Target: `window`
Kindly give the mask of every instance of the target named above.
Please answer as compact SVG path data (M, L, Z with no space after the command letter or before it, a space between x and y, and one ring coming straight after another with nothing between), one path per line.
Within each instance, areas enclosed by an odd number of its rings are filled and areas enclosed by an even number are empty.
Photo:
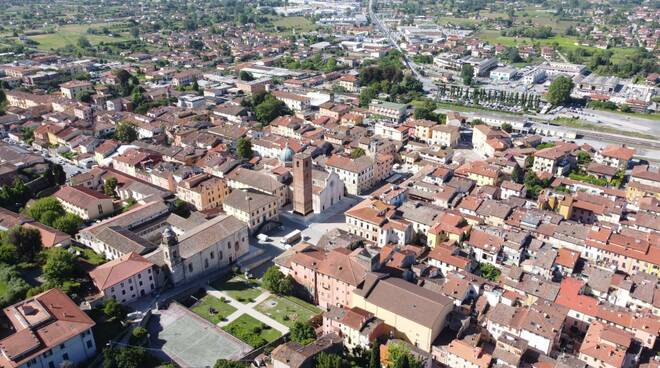
M92 340L89 340L86 342L87 348L92 348L93 345Z
M189 272L193 272L193 268L192 264L189 264L188 266Z

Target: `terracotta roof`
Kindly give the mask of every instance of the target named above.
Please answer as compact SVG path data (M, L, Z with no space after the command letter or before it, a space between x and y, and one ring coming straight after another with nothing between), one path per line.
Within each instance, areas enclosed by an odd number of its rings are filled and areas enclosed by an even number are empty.
M4 309L5 314L13 326L16 332L0 341L0 348L4 354L0 354L0 366L7 367L14 367L21 366L33 358L93 327L95 324L68 296L58 289L51 289L45 292L15 304Z
M621 160L627 161L631 159L635 153L635 149L623 146L617 145L609 145L600 152L603 156L615 158Z
M104 194L82 186L63 186L57 192L53 194L53 196L78 208L86 208L92 204L97 202L100 200L112 200L112 198Z
M125 280L130 277L139 273L153 266L151 262L135 252L131 252L121 257L101 265L90 271L89 275L93 282L100 291L104 290Z

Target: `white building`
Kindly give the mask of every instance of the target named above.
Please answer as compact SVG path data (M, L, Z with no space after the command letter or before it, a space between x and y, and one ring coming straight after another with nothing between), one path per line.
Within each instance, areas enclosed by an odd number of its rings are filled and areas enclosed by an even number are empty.
M92 330L95 322L74 303L68 296L58 289L51 289L42 293L5 308L4 312L14 332L0 340L0 366L16 368L47 368L60 367L63 362L69 362L76 366L80 365L95 356L97 352Z
M313 189L312 193L313 209L314 213L321 213L336 204L344 198L344 184L337 173L333 172L327 172L319 170L312 170L312 181Z
M101 293L104 299L113 299L122 304L129 303L155 291L157 286L157 280L154 273L154 264L138 254L133 252L119 258L101 265L92 270L89 275L94 284Z

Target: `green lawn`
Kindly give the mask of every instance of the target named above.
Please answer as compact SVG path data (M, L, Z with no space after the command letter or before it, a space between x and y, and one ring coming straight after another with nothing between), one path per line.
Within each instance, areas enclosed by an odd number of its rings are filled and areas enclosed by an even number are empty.
M98 254L90 248L84 247L73 246L73 248L80 252L81 256L80 257L84 259L89 263L95 266L101 265L102 264L106 262L105 258L102 256Z
M284 28L288 30L295 29L298 31L307 32L313 31L316 28L313 22L304 17L300 16L288 16L286 17L276 17L272 19L272 23L274 26Z
M242 303L248 304L261 295L263 291L259 286L259 282L255 280L247 280L241 276L236 276L228 280L222 279L215 280L211 284L212 287L218 290L226 292L228 295Z
M4 281L0 281L0 299L4 299L5 296L7 292L8 286Z
M293 326L296 321L306 321L315 315L321 312L318 308L295 297L281 297L272 295L255 307L255 309L283 324L289 327Z
M222 300L210 295L206 295L194 306L190 308L193 312L212 323L215 324L219 323L232 313L236 311L236 309L227 303L222 301ZM211 313L210 308L215 309L215 313Z
M492 44L501 44L505 46L512 46L537 44L544 45L552 45L556 42L560 47L571 48L576 48L577 39L573 37L557 35L553 37L545 39L534 39L523 37L510 37L501 35L500 31L494 30L488 30L477 33L475 36L482 40L490 42Z
M28 38L38 42L37 48L41 50L47 50L61 48L69 44L76 45L80 36L84 36L89 40L92 45L96 45L102 42L109 43L114 43L128 40L130 38L124 33L119 32L118 38L105 35L94 35L86 33L88 28L95 28L108 27L111 31L118 32L111 27L118 23L96 23L94 24L84 24L66 25L58 27L54 33L29 36Z
M247 314L243 314L222 329L255 348L257 348L275 340L276 339L281 336L281 333L271 327L266 325Z

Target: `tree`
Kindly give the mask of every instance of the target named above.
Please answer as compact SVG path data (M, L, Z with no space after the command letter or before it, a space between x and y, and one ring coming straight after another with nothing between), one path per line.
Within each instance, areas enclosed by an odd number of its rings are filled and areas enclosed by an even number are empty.
M571 78L562 75L555 79L551 84L548 90L547 96L548 102L555 106L562 105L570 101L570 95L573 88L574 84Z
M465 63L467 64L463 64L461 71L461 77L465 85L471 85L474 75L474 67L470 64Z
M126 122L121 122L117 124L116 130L114 134L114 138L120 141L125 143L129 143L135 141L138 137L138 133L133 124Z
M337 354L333 354L325 352L320 352L315 358L315 363L314 368L350 368L350 363L345 359Z
M42 248L42 241L40 232L37 229L16 225L3 234L3 242L11 245L15 248L18 259L25 262L33 262Z
M499 269L492 265L488 263L482 263L481 262L480 267L481 276L493 282L497 280L501 273Z
M369 357L369 364L368 368L381 368L380 359L380 345L377 340L374 343L374 344L370 350Z
M280 116L286 115L292 113L288 108L284 102L280 101L270 94L266 94L262 102L257 105L255 109L256 118L262 125L266 125L276 118Z
M351 158L356 159L365 155L366 154L364 150L365 149L359 148L361 147L357 147L352 149L350 154Z
M218 359L215 364L213 368L248 368L247 364L246 364L242 362L234 361L223 359Z
M509 123L505 123L507 122L503 123L501 127L503 131L508 132L506 133L511 133L513 129L512 130L512 125Z
M104 183L103 190L104 188L104 193L108 196L115 197L117 196L116 192L116 188L118 183L118 181L116 177L108 177Z
M308 322L303 322L297 321L290 330L292 342L293 341L297 342L302 345L308 345L316 339L316 334L314 329L312 325Z
M286 276L281 272L277 266L271 266L264 274L262 281L265 288L270 291L277 294L284 295L290 294L292 290L293 286L293 281L290 276Z
M254 79L253 75L249 72L244 70L241 70L239 74L239 79L243 81L253 81Z
M132 345L142 345L145 343L148 336L148 332L146 328L138 326L132 330L131 335L129 338L129 343Z
M85 49L88 48L92 47L92 46L89 40L84 36L80 36L77 41L78 47Z
M414 113L414 119L424 119L434 121L439 121L439 115L433 112L437 106L433 101L429 100L425 100L422 105L415 108Z
M517 165L516 164L513 170L512 169L511 180L516 183L521 184L522 184L524 179L524 173L521 167Z
M422 362L416 359L411 353L409 348L404 345L400 343L393 343L388 346L389 359L392 363L389 367L403 368L407 367L412 368L422 368Z
M124 347L120 348L107 348L103 350L104 358L104 362L103 364L104 368L140 368L148 366L149 357L145 349L141 347Z
M585 165L591 162L591 157L588 152L583 151L579 151L577 154L577 160L579 165Z
M3 285L3 291L0 295L0 308L3 308L16 302L24 298L25 294L30 287L20 276L20 274L16 271L15 267L4 264L0 264L0 284Z
M74 235L78 230L83 223L83 220L78 215L71 213L66 213L64 216L60 217L54 221L52 226L57 229L70 235Z
M172 212L184 218L188 218L190 216L191 212L188 206L188 203L182 200L177 198L174 203L173 207Z
M58 200L53 197L45 197L33 201L27 209L27 214L34 219L41 222L42 215L49 211L53 211L59 214L63 215L65 211Z
M124 318L125 312L121 304L120 304L114 299L109 299L105 303L103 307L103 312L107 319L111 320L115 319L120 320Z
M236 147L237 155L241 158L246 159L250 159L253 157L253 153L251 140L248 139L244 137L240 137L237 141Z
M44 277L49 284L55 286L59 286L63 284L74 277L77 271L76 256L64 249L57 247L49 250L46 254L46 261L42 268L43 274Z

